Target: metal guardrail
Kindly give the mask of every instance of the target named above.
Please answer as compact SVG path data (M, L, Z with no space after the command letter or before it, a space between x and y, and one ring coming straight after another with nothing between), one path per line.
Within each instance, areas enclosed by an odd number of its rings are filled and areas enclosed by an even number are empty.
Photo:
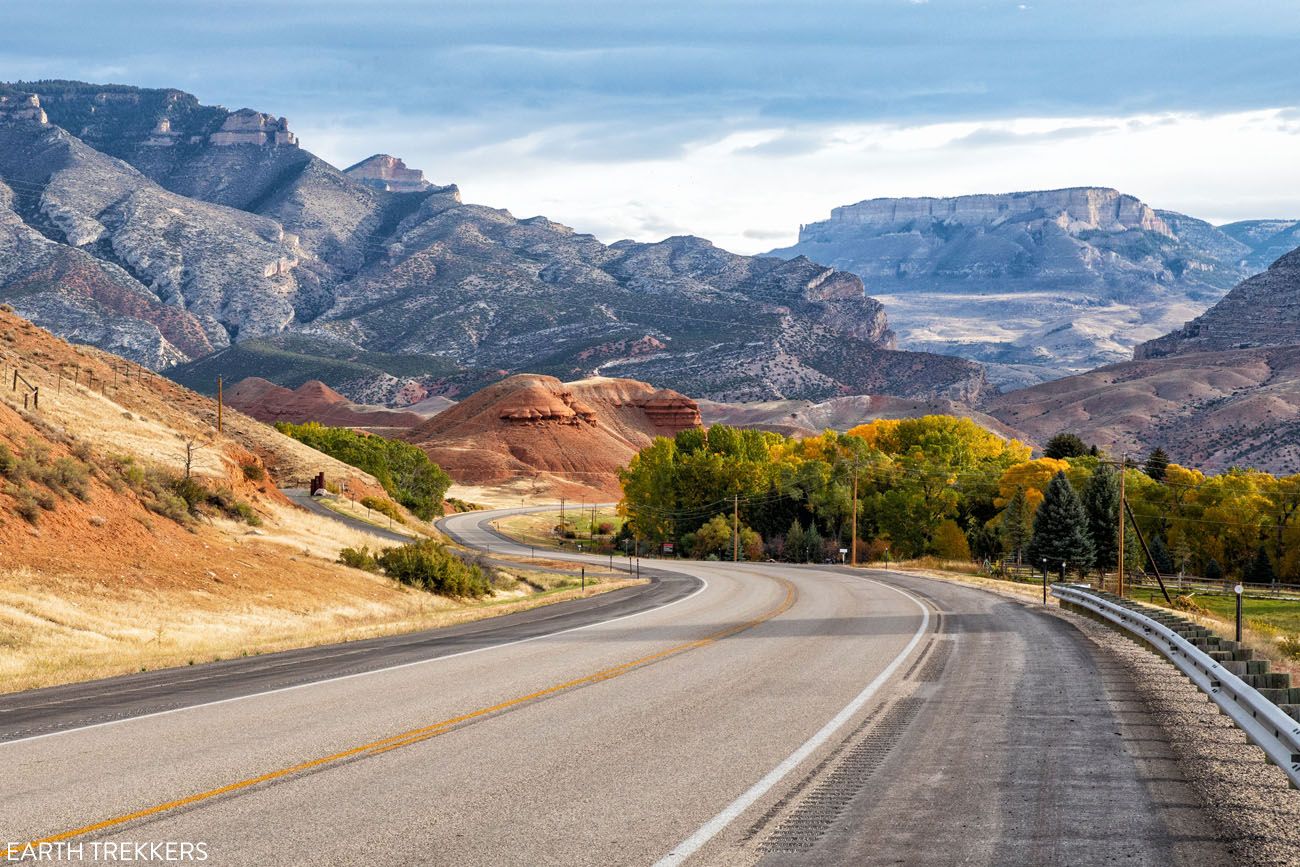
M1249 740L1264 750L1269 759L1284 771L1294 787L1300 788L1300 721L1295 720L1241 679L1169 627L1135 610L1096 596L1087 585L1054 584L1050 592L1059 599L1091 611L1141 638L1165 656L1217 704L1245 733Z

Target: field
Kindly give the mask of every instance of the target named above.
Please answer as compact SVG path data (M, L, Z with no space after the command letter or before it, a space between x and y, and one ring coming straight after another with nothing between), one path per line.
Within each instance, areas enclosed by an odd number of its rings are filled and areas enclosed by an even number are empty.
M565 528L573 537L556 535L555 529L561 525L561 514L559 510L518 515L498 520L494 524L500 531L523 544L543 548L574 550L579 543L588 550L593 542L598 545L612 539L622 527L623 519L613 507L598 507L595 511L594 526L591 507L584 509L578 508L566 508L563 518ZM607 525L607 533L600 533L601 525Z

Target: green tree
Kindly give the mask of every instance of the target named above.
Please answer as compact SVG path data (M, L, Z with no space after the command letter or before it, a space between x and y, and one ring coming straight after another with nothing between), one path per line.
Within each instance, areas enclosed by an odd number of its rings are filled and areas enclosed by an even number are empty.
M1156 481L1163 481L1170 462L1169 457L1165 451L1159 447L1155 447L1148 456L1142 469L1147 476Z
M1255 556L1245 569L1243 573L1243 582L1257 584L1272 584L1276 579L1274 568L1265 547L1261 545L1257 548Z
M1204 577L1209 580L1214 581L1221 581L1224 577L1224 573L1222 567L1215 558L1210 558L1206 564Z
M1050 438L1044 448L1044 456L1049 458L1060 459L1080 457L1088 454L1089 448L1078 435L1066 432L1061 432Z
M1157 570L1164 575L1172 574L1174 570L1174 564L1173 559L1162 536L1158 534L1152 537L1150 544L1151 557L1154 561Z
M1095 567L1103 572L1116 569L1118 564L1118 517L1120 505L1118 473L1107 464L1101 463L1084 488L1083 501L1087 516L1089 537L1092 541Z
M1092 567L1094 556L1092 541L1088 532L1088 516L1082 502L1064 473L1060 471L1049 485L1043 502L1035 516L1033 533L1029 544L1028 553L1033 563L1038 566L1045 557L1049 570L1064 561L1081 572Z
M792 522L786 533L783 552L784 559L789 562L804 562L806 550L805 535L801 522L796 518Z
M1001 530L1007 554L1015 559L1018 564L1022 562L1024 551L1032 533L1032 513L1023 487L1017 487L1002 513L1001 522Z

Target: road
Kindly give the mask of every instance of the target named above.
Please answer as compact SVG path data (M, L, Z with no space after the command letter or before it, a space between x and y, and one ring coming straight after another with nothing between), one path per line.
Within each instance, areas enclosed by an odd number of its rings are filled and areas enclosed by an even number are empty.
M679 593L661 605L525 641L501 640L493 647L274 692L248 688L240 698L0 744L6 785L0 804L0 830L11 840L106 841L201 842L212 864L1142 864L1229 864L1158 734L1124 680L1069 623L1002 597L950 583L865 570L677 561L656 565L679 575ZM467 541L484 540L495 512L449 518L448 529Z

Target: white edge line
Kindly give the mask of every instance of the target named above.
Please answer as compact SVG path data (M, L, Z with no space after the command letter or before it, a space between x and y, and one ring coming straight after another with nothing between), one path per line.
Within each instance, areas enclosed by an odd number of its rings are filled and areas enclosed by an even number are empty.
M699 580L701 585L690 594L666 604L627 615L522 639L381 668L227 698L86 725L0 742L1 748L47 738L81 732L97 728L142 720L208 707L368 676L456 658L487 651L501 649L622 621L667 609L697 596L709 587L707 580L701 576L680 573Z
M889 679L916 647L928 628L929 612L925 605L911 593L873 579L863 579L898 593L909 599L922 610L922 623L904 649L847 705L818 731L771 771L689 837L674 847L670 852L655 863L654 867L675 867L686 861L750 807L765 795L782 779L824 744L864 706Z

